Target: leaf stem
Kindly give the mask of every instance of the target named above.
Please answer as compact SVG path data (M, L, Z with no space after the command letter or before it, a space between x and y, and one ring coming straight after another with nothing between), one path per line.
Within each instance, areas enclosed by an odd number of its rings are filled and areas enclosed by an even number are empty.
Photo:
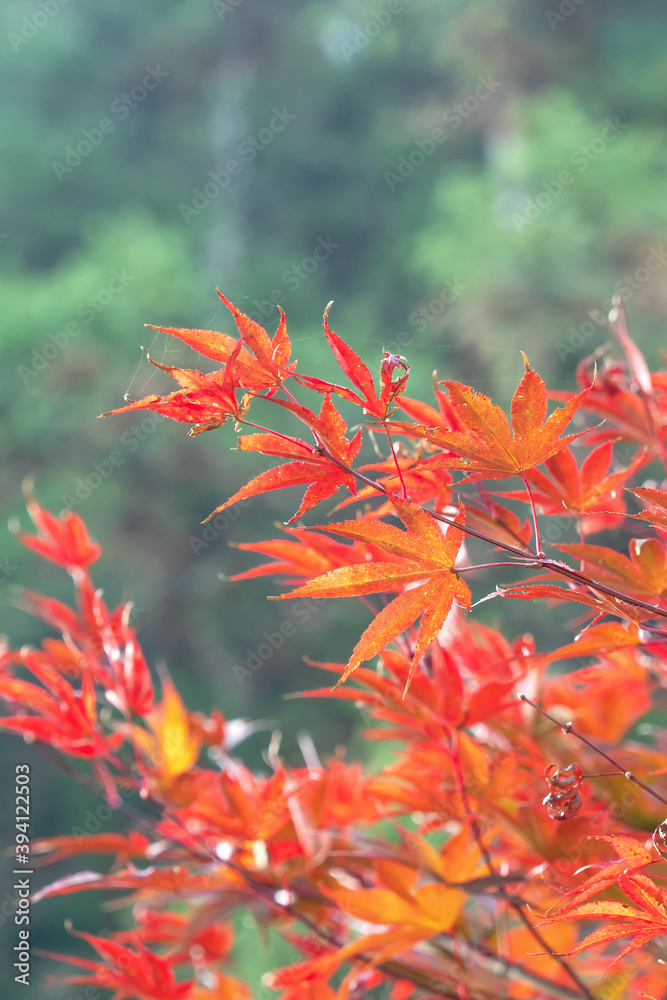
M311 446L304 443L297 439L291 437L282 433L262 426L250 421L244 419L240 419L235 422L241 424L254 428L263 432L280 438L294 445L298 445L308 451L311 455L315 449Z
M291 401L297 405L299 405L298 402L291 392L286 388L283 381L280 386L285 393Z
M536 510L532 489L528 480L527 476L524 472L521 477L524 483L528 495L531 508L534 528L536 553L539 558L544 558L545 554L542 548Z
M394 449L392 438L387 422L385 421L383 425L388 441L402 490L402 499L407 500L409 499L398 460L398 458Z
M455 572L458 574L472 570L489 569L499 567L521 567L534 565L534 562L530 561L522 562L508 560L489 563L476 564L465 566L456 567Z

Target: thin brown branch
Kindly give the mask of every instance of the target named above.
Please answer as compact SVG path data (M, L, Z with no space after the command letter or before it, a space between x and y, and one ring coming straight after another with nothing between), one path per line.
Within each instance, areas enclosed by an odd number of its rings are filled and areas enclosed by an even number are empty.
M562 723L549 713L536 704L524 694L518 693L518 699L530 705L537 711L556 725L567 735L572 735L606 760L613 766L617 768L617 774L636 784L662 804L667 805L667 799L653 789L638 778L631 772L624 769L621 764L578 731L574 729L571 722Z
M502 898L516 914L541 948L555 959L577 987L580 995L588 1000L595 1000L594 996L572 967L562 955L554 954L538 929L533 925L525 911L525 904L520 903L515 897L511 897L501 889L498 894L498 898ZM477 817L472 811L456 746L451 746L450 751L454 772L455 780L464 810L469 820L474 839L492 876L498 875L492 860L491 854L483 839ZM452 735L453 742L458 741L458 732Z

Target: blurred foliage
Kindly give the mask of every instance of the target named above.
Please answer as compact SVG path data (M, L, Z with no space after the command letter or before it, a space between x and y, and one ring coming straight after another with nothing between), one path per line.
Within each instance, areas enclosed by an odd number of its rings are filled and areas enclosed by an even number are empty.
M96 422L97 414L167 384L138 351L142 342L163 362L168 340L142 323L232 329L214 286L271 328L283 303L296 352L306 369L323 372L331 365L319 322L325 304L334 298L333 325L370 362L378 362L383 345L406 355L413 369L412 396L427 393L434 367L506 402L521 373L520 348L552 386L572 387L576 361L606 341L605 329L587 318L623 289L634 336L655 365L667 306L666 237L667 8L659 2L527 0L269 0L144 0L96 0L96 4L7 0L0 10L0 79L5 97L0 111L1 499L6 516L23 518L20 481L31 475L41 501L57 509L72 500L106 550L99 580L110 601L133 595L141 636L151 661L164 659L192 708L218 703L227 715L261 716L283 728L285 754L296 756L296 730L311 727L323 755L345 742L362 752L354 713L341 705L281 701L282 693L320 683L300 658L344 659L364 621L364 611L345 601L324 607L243 687L231 670L284 621L285 607L265 602L266 581L234 585L218 578L248 567L250 561L225 543L265 537L293 512L281 496L267 495L206 529L199 523L260 466L234 452L231 427L193 441L175 427L128 417ZM66 832L83 799L52 766L35 774L34 835ZM36 582L35 563L6 533L0 543L3 594L17 584L68 594L58 575ZM41 629L4 603L1 623L14 643L37 641ZM523 629L521 611L490 604L486 615L507 614L507 631ZM14 740L0 741L11 763L26 754ZM247 754L260 765L265 735L254 737ZM169 347L169 362L190 365L189 350ZM55 815L50 794L57 781L62 813ZM59 929L43 946L64 946Z

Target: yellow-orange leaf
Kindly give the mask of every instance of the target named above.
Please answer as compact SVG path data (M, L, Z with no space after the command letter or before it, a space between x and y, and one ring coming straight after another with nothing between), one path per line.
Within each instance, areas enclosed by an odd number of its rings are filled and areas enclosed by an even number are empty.
M560 437L590 389L585 389L547 417L547 397L544 381L529 367L524 355L526 371L514 394L511 405L511 425L502 409L483 394L454 381L445 381L453 416L460 429L452 430L440 426L429 429L419 424L411 428L411 435L423 437L460 457L452 459L450 468L469 471L463 482L485 479L500 479L523 474L556 454L586 431Z
M146 753L149 763L155 765L156 769L163 779L170 780L188 771L198 759L201 743L201 738L198 732L191 724L189 715L175 687L169 678L164 678L162 685L162 701L145 716L154 737L151 741L149 734L141 730L134 730L139 736L139 741ZM144 735L144 739L139 735L142 731Z
M357 643L339 683L343 682L360 664L377 654L421 616L421 621L406 689L423 654L442 626L455 600L469 609L471 597L468 587L454 571L454 564L463 539L463 532L451 526L444 535L435 519L427 512L409 501L392 496L392 502L407 531L380 521L351 521L329 526L321 526L323 530L374 545L395 558L392 562L376 561L336 568L279 598L309 596L317 598L357 596L383 592L400 592L398 596L380 611ZM462 508L456 518L456 524L464 524L464 512Z

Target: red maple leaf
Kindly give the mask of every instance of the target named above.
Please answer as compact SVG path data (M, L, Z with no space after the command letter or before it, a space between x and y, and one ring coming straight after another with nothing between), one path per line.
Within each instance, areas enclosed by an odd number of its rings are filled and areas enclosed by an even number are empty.
M278 401L290 410L305 411L309 425L316 431L316 436L326 444L327 450L318 445L309 445L299 439L271 433L260 433L239 437L238 447L240 451L255 451L268 455L292 459L289 463L264 472L253 479L210 514L208 520L232 504L272 490L311 483L296 513L290 520L294 521L318 503L330 497L342 486L347 486L353 493L356 488L354 479L344 466L349 466L354 460L361 446L361 429L350 442L345 437L347 426L331 401L331 397L328 393L323 399L319 417L307 409L284 401Z
M170 962L147 949L137 937L132 946L124 946L113 940L81 932L72 932L77 936L88 942L97 952L102 961L95 961L43 951L44 956L76 965L85 970L85 974L66 977L58 981L65 983L96 986L106 990L114 990L117 998L135 998L139 1000L188 1000L193 986L193 980L177 982Z
M392 403L405 389L409 373L409 369L403 358L384 351L381 366L381 388L379 398L376 392L371 372L358 355L328 326L328 313L332 303L328 303L323 322L325 334L338 363L344 373L355 386L357 391L315 377L296 375L295 379L310 388L320 392L336 394L347 400L362 406L365 411L381 421L386 421Z
M283 528L290 537L255 543L241 543L236 546L241 550L255 552L268 556L276 561L263 564L229 578L232 582L267 575L286 575L285 583L294 584L304 579L309 580L332 569L379 558L381 554L377 547L356 541L352 546L328 537L319 531L301 529ZM392 558L387 553L387 560Z
M662 447L667 419L666 372L650 373L645 357L627 332L623 307L620 299L616 299L610 318L610 328L623 350L625 361L620 363L607 358L599 378L594 378L595 383L581 407L605 421L602 427L593 431L590 438L590 443L620 439L643 444L653 456ZM591 373L597 372L598 360L596 355L580 361L576 374L578 385L585 386L591 379ZM548 394L552 399L567 400L569 393L553 391Z
M83 673L81 691L77 690L38 654L27 651L22 654L22 661L41 682L44 687L13 677L7 673L0 675L0 695L9 705L21 705L23 712L0 718L0 727L22 734L25 738L43 741L71 755L87 758L109 758L112 748L123 742L124 736L119 733L106 738L98 724L98 716L93 678L90 672ZM25 708L31 709L34 714L25 714Z
M628 936L633 938L615 957L611 964L660 935L667 933L667 893L639 870L655 861L639 842L627 836L606 836L599 839L610 841L622 860L606 866L580 886L566 894L556 913L549 917L547 922L587 919L605 921L602 925L570 949L566 954L576 954L596 944L606 944ZM608 889L621 890L630 903L611 898L589 902L590 898Z
M233 342L236 346L223 370L208 374L193 370L165 366L147 357L151 364L167 372L182 386L180 390L165 396L151 395L101 415L102 417L145 409L175 420L195 425L189 433L193 436L221 425L229 419L242 419L249 404L249 397L244 397L240 403L236 395L240 382L236 366L243 342Z
M639 488L627 490L637 497L645 508L643 512L628 516L651 523L661 529L667 529L667 492L652 488Z
M271 395L293 371L296 364L289 365L291 346L286 331L285 315L280 307L281 316L276 333L272 340L262 327L236 307L218 290L217 294L233 315L241 337L238 341L226 334L206 330L184 329L156 326L148 327L178 338L208 358L226 365L235 355L240 384L253 392L268 391Z
M36 552L44 558L61 566L70 572L86 568L98 559L102 551L100 546L90 540L86 527L79 515L70 511L64 511L59 518L42 508L33 496L29 494L27 505L28 512L40 535L35 536L18 531L16 536L22 544Z
M585 520L583 526L586 533L611 527L620 519L612 514L625 514L625 507L621 487L646 461L648 455L643 451L636 456L627 468L609 473L613 452L613 442L606 442L592 450L578 467L574 454L570 448L565 448L545 462L548 475L540 469L532 469L525 474L531 489L533 499L549 516L566 512L591 514ZM526 490L500 492L495 495L526 502L530 500Z
M603 546L575 543L554 545L553 547L561 550L580 560L588 573L593 569L594 573L591 579L622 590L625 594L651 598L657 601L663 600L667 595L667 546L659 539L631 539L629 546L629 557Z

